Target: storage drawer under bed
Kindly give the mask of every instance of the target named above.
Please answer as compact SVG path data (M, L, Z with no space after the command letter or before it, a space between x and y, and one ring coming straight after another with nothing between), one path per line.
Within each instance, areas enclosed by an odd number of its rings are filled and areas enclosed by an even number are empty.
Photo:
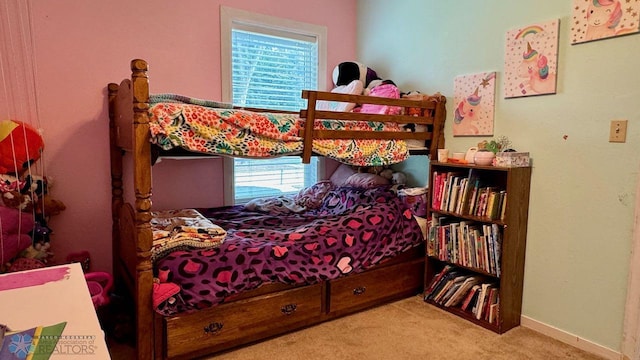
M424 257L407 263L388 266L358 274L330 281L329 288L330 293L329 300L329 314L338 316L384 302L419 293L423 288L424 265Z
M206 353L215 352L298 328L310 324L318 322L322 314L322 284L317 284L242 300L185 315L172 317L164 319L166 334L166 356L171 359L182 355L195 354L206 349Z

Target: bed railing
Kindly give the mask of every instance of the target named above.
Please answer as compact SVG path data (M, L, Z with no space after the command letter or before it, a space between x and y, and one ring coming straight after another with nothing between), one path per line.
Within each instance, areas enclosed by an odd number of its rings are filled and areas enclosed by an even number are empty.
M300 130L300 135L303 139L303 148L302 159L303 163L309 163L313 147L313 140L322 139L411 139L429 140L428 152L431 158L435 158L441 140L446 113L445 107L446 99L442 96L434 96L424 100L394 99L370 96L342 94L318 91L304 90L301 97L307 100L307 108L300 111L300 116L305 119L304 129ZM319 130L307 124L315 124L315 119L348 120L357 121L390 122L401 124L407 124L426 125L426 131L419 132L375 131ZM392 115L370 114L354 112L341 112L316 110L317 101L331 101L364 104L395 106L403 108L403 115ZM406 114L406 109L410 108L417 109L418 116Z

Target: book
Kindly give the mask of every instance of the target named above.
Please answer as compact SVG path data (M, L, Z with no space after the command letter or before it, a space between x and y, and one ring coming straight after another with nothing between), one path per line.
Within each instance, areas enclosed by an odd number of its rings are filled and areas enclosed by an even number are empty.
M487 206L486 216L493 220L497 218L498 214L499 198L499 192L495 190L491 190L488 197Z
M495 268L495 272L496 276L501 277L501 253L502 237L499 226L496 224L492 224L492 234L494 238L493 241L494 248Z
M496 274L496 267L495 246L494 229L493 225L496 224L486 225L487 230L487 234L488 254L488 265L489 265L488 269L490 274Z
M502 207L500 215L500 220L503 221L505 220L507 204L507 194L505 191L502 203Z
M462 178L460 183L460 187L457 204L455 211L456 213L460 214L464 213L463 212L464 205L467 200L468 196L468 178Z
M428 220L427 241L427 256L435 256L436 252L437 226L437 221L435 216L433 216Z
M479 183L477 181L474 183L470 183L471 189L470 187L470 192L468 198L468 204L465 208L463 215L471 215L474 213L477 200L479 187Z
M445 307L456 306L462 302L467 294L473 286L477 285L482 280L476 276L469 276L463 281L456 291L451 297L444 305Z
M431 183L430 186L432 193L431 203L431 207L436 210L439 209L438 198L437 194L440 184L440 174L438 171L434 171L433 174L433 178Z
M496 305L497 301L499 290L495 285L492 285L489 290L489 293L487 297L487 305L485 308L484 312L484 316L485 320L489 321L489 318L490 314L489 313L491 306Z
M440 209L444 211L447 211L452 183L453 172L448 172L445 176L443 187L442 195L442 199Z
M490 273L492 272L492 265L490 261L491 256L490 253L491 252L490 247L491 238L490 240L491 225L487 224L483 224L483 231L482 235L483 243L483 252L484 260L483 258L484 265L483 269Z
M489 289L490 283L482 283L480 293L478 297L478 300L474 309L474 313L477 320L480 320L482 317L483 311L487 297L487 290Z
M473 238L475 242L476 246L476 262L473 266L479 269L483 269L484 267L484 255L483 250L484 252L483 240L479 229L475 228L473 231Z
M498 304L496 303L490 305L489 313L488 322L491 324L497 323Z
M450 277L444 286L432 300L440 304L442 302L452 294L452 288L456 289L455 288L460 285L458 284L464 280L465 276L456 274L457 276Z
M464 311L468 310L467 309L470 305L475 303L475 299L477 298L481 285L477 284L470 289L462 303L461 308Z
M440 279L431 291L426 297L425 295L425 300L434 300L437 295L439 295L442 290L447 284L449 281L459 275L459 271L455 268L452 268Z
M459 276L450 281L450 284L441 294L437 299L433 299L437 302L442 305L446 303L458 290L464 280L464 276Z
M443 268L432 280L426 292L424 292L428 294L431 293L438 283L453 267L449 265L447 265L443 267Z

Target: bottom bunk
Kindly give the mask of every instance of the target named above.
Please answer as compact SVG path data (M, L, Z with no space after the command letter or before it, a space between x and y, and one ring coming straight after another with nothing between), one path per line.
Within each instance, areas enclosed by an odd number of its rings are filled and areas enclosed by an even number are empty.
M133 248L139 241L133 208L129 203L121 206L116 248L117 268L120 279L128 280L130 292L136 295L137 328L154 334L147 350L138 343L138 357L147 352L155 354L153 358L188 358L222 351L335 318L390 301L420 293L423 287L424 267L424 235L410 208L393 186L375 184L362 187L338 186L327 180L301 191L295 198L306 205L281 206L288 198L263 199L260 203L208 209L188 209L151 212L152 218L147 222L152 228L154 244L151 248L153 293L151 299L140 289L151 284L134 278L140 267ZM174 290L170 294L161 286L172 285Z
M424 253L422 248L418 247L376 267L364 272L346 277L310 285L297 286L278 284L268 285L244 294L229 303L181 315L169 316L156 315L155 342L156 358L191 358L230 349L316 324L388 302L420 293L423 285Z

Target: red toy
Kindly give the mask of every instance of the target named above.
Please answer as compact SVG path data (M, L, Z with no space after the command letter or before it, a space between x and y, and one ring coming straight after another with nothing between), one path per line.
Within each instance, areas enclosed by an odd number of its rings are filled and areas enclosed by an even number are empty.
M40 158L44 147L44 141L38 130L28 124L14 120L2 120L0 123L0 155L0 174L12 174L18 176L22 174L27 170L29 166Z

